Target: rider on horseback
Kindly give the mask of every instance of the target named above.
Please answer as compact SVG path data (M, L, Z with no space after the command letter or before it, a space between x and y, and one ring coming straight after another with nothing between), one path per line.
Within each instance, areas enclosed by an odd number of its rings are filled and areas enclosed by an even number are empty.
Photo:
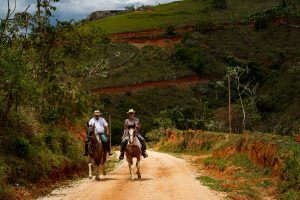
M142 148L142 155L144 158L148 157L146 150L146 145L145 140L141 135L139 132L141 127L140 123L138 118L135 117L135 111L132 109L131 109L126 113L128 114L128 118L125 120L124 125L124 131L122 139L120 151L121 153L119 159L124 159L124 153L126 149L126 145L127 145L129 139L128 132L130 128L134 128L136 132L136 135L140 142L141 142Z
M101 115L101 114L99 110L95 110L94 113L94 117L90 119L89 123L88 121L88 126L92 126L95 125L95 129L96 133L100 135L101 140L103 143L106 150L109 154L110 156L114 154L111 151L110 146L106 137L105 133L108 134L110 134L108 130L108 124L104 118L99 116ZM83 155L83 156L87 156L88 154L88 148L90 140L90 137L87 132L85 146L85 152Z

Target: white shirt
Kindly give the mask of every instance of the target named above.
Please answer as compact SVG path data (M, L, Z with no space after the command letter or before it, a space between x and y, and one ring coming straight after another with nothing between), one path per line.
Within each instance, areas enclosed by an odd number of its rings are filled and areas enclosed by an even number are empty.
M103 128L108 126L108 124L104 118L103 117L99 117L99 118L97 121L95 117L94 116L91 120L90 118L89 125L89 126L94 125L95 125L95 129L97 133L105 133L105 128Z

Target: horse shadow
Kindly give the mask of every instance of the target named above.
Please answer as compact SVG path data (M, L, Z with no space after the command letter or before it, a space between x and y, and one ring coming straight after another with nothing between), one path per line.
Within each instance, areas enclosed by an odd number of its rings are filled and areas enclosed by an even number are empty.
M101 176L100 181L100 182L113 181L117 181L122 179L116 178L104 178L106 177L102 178Z
M154 179L152 178L135 178L134 181L144 182L145 181L150 181ZM128 180L133 181L131 179Z

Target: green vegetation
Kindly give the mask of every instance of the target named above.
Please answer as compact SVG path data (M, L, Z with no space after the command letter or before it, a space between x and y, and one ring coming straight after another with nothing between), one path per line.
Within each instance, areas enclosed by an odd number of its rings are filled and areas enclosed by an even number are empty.
M205 166L214 166L217 170L222 171L224 171L227 166L226 161L223 159L214 159L211 157L209 157L205 159L204 160L203 162Z
M284 137L268 134L246 134L242 135L197 131L181 131L169 129L165 130L161 129L161 133L156 133L164 136L158 144L159 151L170 152L180 154L184 153L200 155L207 154L212 154L212 156L207 157L194 161L194 165L200 165L202 170L208 169L210 170L214 169L217 171L213 175L219 174L217 179L222 183L226 180L227 185L226 189L231 189L240 194L245 195L251 198L260 198L257 196L252 196L258 191L265 188L277 188L280 197L291 199L296 198L299 186L300 146L291 136ZM236 188L241 181L246 182L243 186ZM232 176L227 180L229 172Z
M79 157L82 150L82 143L75 134L70 126L80 126L87 113L100 106L93 102L93 96L80 89L81 85L80 79L87 76L88 72L97 65L98 59L88 66L84 62L97 54L105 54L100 49L96 50L95 45L105 45L109 43L107 36L99 29L94 29L86 32L73 23L65 22L58 22L56 26L50 24L49 19L54 8L51 4L55 1L44 1L38 7L37 12L33 15L26 12L16 13L9 13L13 9L8 9L7 17L0 20L0 119L0 199L16 199L25 194L19 194L15 187L20 187L36 198L47 190L47 185L60 180L80 176L87 168L86 162ZM36 184L40 186L37 191L31 184Z
M215 190L225 192L229 190L225 188L222 185L225 181L214 179L208 176L199 176L201 177L197 177L197 181L198 179L203 185L207 186L212 189Z
M246 21L247 17L252 14L275 6L279 4L281 0L270 0L262 2L260 1L246 0L241 3L240 1L236 0L219 1L209 0L185 0L166 4L164 4L157 6L145 11L136 11L106 18L101 20L89 22L84 25L84 28L88 29L92 27L100 27L109 33L117 33L135 31L157 28L162 28L170 26L178 27L182 26L195 25L202 22L208 21L212 21L217 24L231 23L243 21Z
M88 116L95 108L100 108L107 119L108 113L112 118L113 143L118 144L122 135L123 124L128 108L134 108L142 123L142 132L149 139L160 142L160 150L179 153L183 152L192 154L213 153L213 157L203 160L205 166L216 168L219 173L224 173L232 166L241 169L234 174L236 178L258 179L262 176L263 180L251 185L246 184L238 191L253 199L256 190L271 186L270 173L277 174L280 180L278 187L283 199L298 197L300 176L299 144L295 142L291 135L299 132L300 128L300 89L299 52L300 41L298 23L300 7L296 0L269 0L265 1L243 0L188 0L151 7L145 6L137 10L95 21L80 23L58 22L55 27L48 23L54 9L50 3L59 1L55 0L38 5L46 13L36 12L33 16L26 12L18 13L13 17L8 12L8 17L0 21L0 183L0 199L13 199L16 184L29 189L31 183L39 183L68 177L75 173L80 173L85 163L79 157L82 145L65 125L70 122L69 126L80 124L84 126ZM173 140L169 140L169 128L176 128L181 130L196 129L224 132L228 132L228 125L226 69L247 66L247 76L241 76L240 83L246 85L250 78L260 83L254 96L249 97L246 93L239 95L236 87L232 87L232 122L233 132L239 133L245 130L278 133L282 136L264 134L232 135L211 132L175 131ZM197 75L210 81L182 87L172 86L161 88L151 87L119 94L91 95L89 91L100 87L123 86L152 81L169 80L190 75ZM146 46L141 48L125 43L111 43L109 33L118 33L151 29L162 28L165 33L157 35L141 36L137 39L181 38L181 43L174 47L164 47ZM223 181L219 181L203 176L201 180L211 183L222 190ZM181 32L178 28L191 26L190 30ZM223 82L223 87L219 87L215 82ZM160 132L156 133L153 129L161 127ZM264 153L259 154L254 152L258 149ZM222 151L228 151L226 156L222 155ZM245 104L239 104L241 97ZM242 111L246 111L247 115L242 116ZM266 156L262 159L255 159L260 156ZM273 166L278 163L278 169ZM249 149L254 151L250 154Z

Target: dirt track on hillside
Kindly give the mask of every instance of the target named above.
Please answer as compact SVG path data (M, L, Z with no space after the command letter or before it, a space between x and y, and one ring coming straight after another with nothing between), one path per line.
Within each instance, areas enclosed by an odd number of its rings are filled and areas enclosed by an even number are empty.
M196 177L188 163L183 160L166 154L154 152L149 152L149 156L147 159L143 159L141 168L142 178L133 181L129 179L129 173L127 163L125 160L117 169L112 172L108 173L105 177L101 176L102 181L98 182L94 180L84 179L80 181L68 188L63 188L54 191L48 196L40 200L75 200L86 199L84 200L95 199L107 200L114 199L123 200L127 199L136 200L180 200L184 199L193 200L218 200L223 198L218 194L201 185L195 178Z
M163 87L173 85L182 86L182 87L199 82L203 82L208 81L208 78L206 77L190 76L189 77L185 77L171 80L165 80L149 82L140 83L126 86L115 86L103 88L100 88L92 90L92 92L99 94L111 93L115 93L130 92L140 89L148 87Z

